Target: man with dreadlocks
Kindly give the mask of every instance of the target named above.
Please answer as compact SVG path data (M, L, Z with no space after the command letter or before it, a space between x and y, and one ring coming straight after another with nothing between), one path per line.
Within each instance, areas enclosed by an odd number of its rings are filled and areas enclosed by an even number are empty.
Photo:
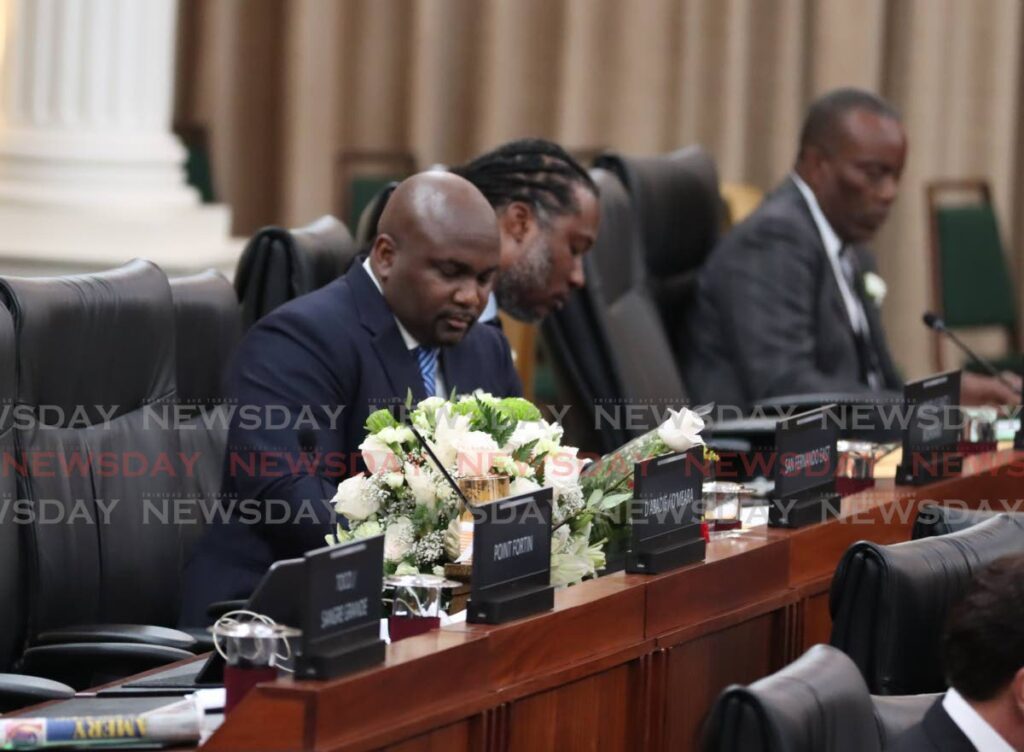
M541 139L521 139L503 145L452 171L473 183L493 206L498 218L501 240L499 272L495 285L496 305L515 318L527 322L535 322L565 305L572 288L582 288L584 281L582 257L593 245L600 222L597 189L587 172L557 144ZM497 312L492 302L481 316L482 321L494 318Z

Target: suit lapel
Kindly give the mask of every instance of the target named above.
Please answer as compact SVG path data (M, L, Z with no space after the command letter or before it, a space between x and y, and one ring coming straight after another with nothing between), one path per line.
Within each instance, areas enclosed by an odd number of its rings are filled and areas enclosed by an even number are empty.
M361 264L355 264L345 276L352 289L361 325L370 332L372 346L377 356L394 395L404 401L410 390L417 402L427 397L416 357L407 348L392 312Z
M874 265L867 251L857 246L854 251L858 256L859 278L855 292L862 304L868 323L872 342L877 354L886 384L890 388L897 388L901 380L891 359L881 321L880 310L873 300L868 297L865 290L863 275L869 271L873 271Z
M922 720L922 727L926 735L936 749L945 752L976 752L976 748L948 714L942 704L943 700L941 696L929 709Z

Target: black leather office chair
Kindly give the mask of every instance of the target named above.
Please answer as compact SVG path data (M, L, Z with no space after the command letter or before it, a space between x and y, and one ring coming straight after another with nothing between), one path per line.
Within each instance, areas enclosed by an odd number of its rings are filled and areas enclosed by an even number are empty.
M941 635L950 606L961 597L977 570L1003 556L1024 551L1024 519L1003 513L967 529L947 535L885 546L867 542L856 543L844 554L831 584L830 609L833 624L831 643L848 654L858 666L872 692L888 696L942 691L946 688L941 660Z
M626 405L649 405L662 413L667 405L677 406L686 401L685 390L656 308L645 285L640 237L629 198L619 180L609 170L595 169L591 174L600 191L601 224L596 242L584 261L586 286L574 292L566 307L546 318L543 328L557 375L568 384L561 389L564 402L580 406L593 428L588 448L605 452L613 450L632 437L657 425L654 414L647 415L648 421L634 426L626 424Z
M22 534L22 525L13 521L13 505L17 498L16 476L14 471L0 473L0 502L11 512L0 524L0 602L3 606L0 622L0 672L7 672L15 663L23 644L27 615L27 587L24 564L25 548ZM14 440L14 416L10 410L14 405L15 383L15 339L13 322L6 308L0 306L0 458L17 458ZM0 713L46 700L70 697L74 691L70 686L44 679L20 674L0 673ZM11 467L5 462L4 467Z
M866 685L857 668L844 653L825 645L816 645L789 666L748 686L733 685L723 691L712 710L706 725L704 749L708 752L881 752L882 748L873 704Z
M976 510L967 509L937 504L925 504L920 508L912 529L912 540L945 535L966 529L992 518L1001 513L996 511Z
M173 307L168 283L162 272L150 262L136 261L110 272L72 277L0 279L0 302L13 314L16 336L16 402L34 415L27 425L15 425L15 446L28 457L53 457L52 466L29 461L18 481L18 496L30 500L36 513L25 529L28 539L29 619L27 633L30 646L20 664L27 673L44 673L78 687L91 683L96 674L84 670L81 656L90 655L96 668L115 658L132 671L187 657L194 640L184 633L161 626L175 623L179 594L181 530L173 518L161 519L161 504L193 492L180 458L181 447L174 424L163 425L161 409L175 400Z
M241 316L233 288L223 275L213 269L199 274L170 280L174 311L176 339L176 375L178 402L187 408L188 418L180 434L183 450L191 456L199 456L196 466L199 489L205 499L217 499L221 486L226 438L227 414L215 415L226 399L222 382L224 373L242 334Z
M235 289L242 308L243 325L246 329L254 322L284 302L322 287L342 275L356 254L356 246L346 226L333 216L325 215L307 226L294 230L271 226L261 229L250 239L239 260L235 275Z
M360 215L355 234L355 245L359 252L365 252L369 250L377 236L379 221L388 200L398 185L398 181L392 181L385 186L364 208Z
M716 166L713 158L702 146L694 144L664 155L645 157L630 157L613 154L602 155L595 164L616 173L630 195L640 231L643 250L643 262L649 289L677 357L682 358L685 346L682 336L687 309L692 302L697 272L717 241L724 211Z
M182 409L179 436L183 452L190 458L195 458L194 469L199 509L191 517L195 523L181 526L180 572L184 568L204 529L203 523L220 501L230 408L223 390L223 376L241 336L241 315L233 287L220 272L209 270L189 277L171 278L170 284L174 308L176 340L176 374L178 401ZM212 648L211 636L204 630L191 633L202 646Z

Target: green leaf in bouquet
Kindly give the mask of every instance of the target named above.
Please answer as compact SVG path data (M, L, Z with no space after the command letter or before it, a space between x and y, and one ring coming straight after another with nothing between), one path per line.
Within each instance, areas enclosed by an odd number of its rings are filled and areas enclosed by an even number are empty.
M413 407L414 403L414 396L410 386L407 390L407 394L406 398L405 405L407 411L411 411Z
M588 497L586 505L587 509L593 509L600 508L600 506L604 496L604 490L600 488L595 488Z
M539 409L529 401L523 398L517 397L509 397L500 400L498 404L499 410L514 421L539 421L542 417Z
M604 510L614 509L633 497L633 492L620 492L618 493L608 494L602 499L600 508Z
M365 428L369 434L375 434L386 428L398 426L398 422L388 409L378 409L369 415L365 423Z
M512 456L513 460L520 462L529 462L532 453L539 441L539 439L534 439L513 451Z
M505 446L515 430L516 422L510 418L497 408L477 398L475 401L478 413L473 422L474 429L483 431L491 435L499 447Z

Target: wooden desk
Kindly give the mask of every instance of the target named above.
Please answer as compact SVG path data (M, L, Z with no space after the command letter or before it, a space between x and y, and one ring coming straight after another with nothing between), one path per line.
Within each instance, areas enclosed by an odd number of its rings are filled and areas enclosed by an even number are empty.
M705 714L721 689L732 682L748 683L781 667L830 634L827 591L836 563L851 543L864 539L886 543L907 540L917 508L926 501L956 500L974 508L986 500L1003 500L1024 510L1020 478L1024 473L1024 453L1001 452L968 459L963 476L917 489L882 483L878 488L847 498L840 518L795 531L756 528L739 538L712 542L706 562L660 576L616 574L557 593L554 611L504 626L458 625L391 645L384 665L330 682L281 681L256 687L203 748L210 750L445 750L693 750Z

